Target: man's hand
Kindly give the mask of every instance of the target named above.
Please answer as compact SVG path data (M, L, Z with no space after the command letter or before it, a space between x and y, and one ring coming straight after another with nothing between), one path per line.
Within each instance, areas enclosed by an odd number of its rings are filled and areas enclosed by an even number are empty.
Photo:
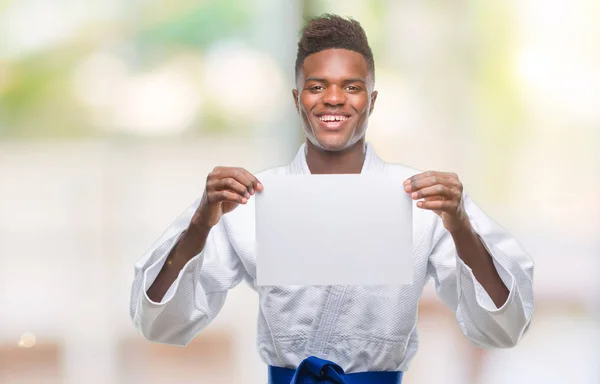
M509 291L500 277L493 262L492 256L488 252L477 233L473 229L466 213L462 197L463 187L456 173L429 171L415 175L404 181L404 187L413 200L422 200L417 202L417 206L423 209L432 210L441 217L445 228L451 234L458 255L472 271L477 281L481 284L492 299L497 308L501 308L506 302L509 296Z
M241 168L217 167L208 175L204 193L198 208L194 214L188 227L172 250L158 275L147 291L148 297L155 302L160 302L187 262L204 249L211 228L215 226L223 215L233 210L240 204L246 204L249 198L257 191L262 191L263 186L251 173Z
M455 173L451 173L432 171L428 171L416 175L404 181L405 191L410 194L412 200L422 200L417 202L417 206L423 209L432 210L441 217L445 228L451 233L465 229L470 227L470 223L464 207L462 198L463 186L458 177Z
M224 167L216 167L207 177L205 190L200 204L192 220L193 223L202 227L211 228L216 225L222 216L236 208L240 204L246 204L250 197L257 191L262 191L263 186L254 175L242 168Z

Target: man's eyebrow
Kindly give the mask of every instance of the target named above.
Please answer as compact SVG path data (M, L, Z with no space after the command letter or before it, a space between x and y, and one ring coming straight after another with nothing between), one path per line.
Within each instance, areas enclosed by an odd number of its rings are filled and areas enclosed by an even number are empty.
M364 79L360 78L349 78L351 79L347 79L343 80L343 83L352 83L359 82L365 84L366 84L366 81ZM310 77L305 79L305 82L313 81L318 82L326 83L328 82L325 78Z
M365 84L366 84L366 81L364 79L360 78L350 78L352 79L347 79L342 82L347 83L352 83L359 82Z
M305 79L305 82L311 81L320 82L327 82L327 80L322 78L310 77Z

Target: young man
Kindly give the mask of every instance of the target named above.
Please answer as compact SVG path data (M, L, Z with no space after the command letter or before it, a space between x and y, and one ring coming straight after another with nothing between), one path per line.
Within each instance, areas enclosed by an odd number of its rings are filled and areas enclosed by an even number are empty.
M477 207L465 192L457 174L431 171L423 173L411 168L382 161L365 138L369 115L373 112L377 94L374 90L374 60L365 34L358 22L330 15L310 20L303 33L298 46L294 99L307 139L289 165L271 169L254 175L241 168L217 167L208 176L204 195L183 213L136 264L131 299L131 316L143 336L152 341L185 346L218 315L228 291L244 279L258 292L260 301L257 348L264 362L269 365L270 382L274 384L296 382L375 383L398 383L417 350L416 324L418 304L424 285L430 277L434 279L439 296L455 313L462 332L476 345L485 348L511 347L517 344L529 326L534 307L532 282L533 262L515 239ZM254 194L262 191L261 177L271 174L338 174L342 173L384 173L404 179L405 190L416 202L413 212L413 284L394 286L256 286L256 258L254 252Z

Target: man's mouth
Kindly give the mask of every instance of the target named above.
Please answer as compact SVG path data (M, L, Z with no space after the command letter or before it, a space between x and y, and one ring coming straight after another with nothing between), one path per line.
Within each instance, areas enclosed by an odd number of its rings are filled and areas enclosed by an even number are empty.
M345 122L351 118L350 116L343 114L321 114L316 116L319 121L324 128L328 130L339 130L343 126Z

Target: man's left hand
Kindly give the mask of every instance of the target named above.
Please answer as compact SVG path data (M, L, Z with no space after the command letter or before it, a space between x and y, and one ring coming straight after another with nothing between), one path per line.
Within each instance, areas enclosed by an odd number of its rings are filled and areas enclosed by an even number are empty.
M413 200L418 200L417 207L433 211L442 218L443 224L448 231L452 233L466 229L470 227L470 223L464 207L462 196L463 192L463 186L459 179L457 174L444 172L432 171L428 171L413 176L404 181L404 187L406 192L410 195Z

